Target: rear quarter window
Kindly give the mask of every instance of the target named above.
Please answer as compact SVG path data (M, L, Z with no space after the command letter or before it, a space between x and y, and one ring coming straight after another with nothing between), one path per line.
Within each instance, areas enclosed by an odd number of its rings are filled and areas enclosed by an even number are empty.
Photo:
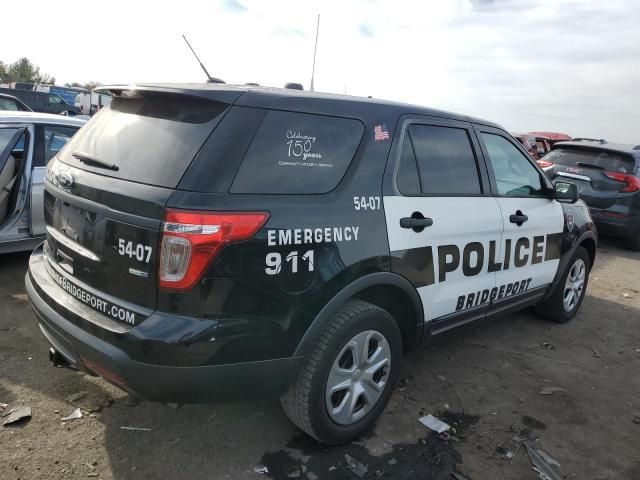
M231 187L231 193L257 194L322 194L333 190L341 180L355 154L363 134L364 126L358 120L310 114L276 111L270 111L265 117L256 134L238 171Z

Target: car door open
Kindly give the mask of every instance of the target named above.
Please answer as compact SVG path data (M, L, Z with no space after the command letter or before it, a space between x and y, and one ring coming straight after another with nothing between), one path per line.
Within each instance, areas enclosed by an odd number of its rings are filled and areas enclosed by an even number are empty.
M0 229L12 214L15 201L14 189L18 187L21 170L24 162L24 158L15 158L16 146L25 133L25 127L16 126L14 127L0 127ZM24 148L18 152L24 154Z

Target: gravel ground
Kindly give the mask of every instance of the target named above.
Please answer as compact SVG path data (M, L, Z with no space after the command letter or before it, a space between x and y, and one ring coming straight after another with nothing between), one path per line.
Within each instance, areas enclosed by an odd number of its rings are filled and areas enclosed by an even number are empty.
M272 478L329 479L359 478L349 467L366 478L421 479L537 479L521 438L559 463L555 468L559 479L640 479L640 254L622 249L616 241L603 242L585 300L576 319L565 325L550 324L526 312L452 333L406 358L400 384L377 426L368 435L344 447L324 448L298 432L281 412L277 399L251 398L245 403L191 406L175 409L143 402L136 406L126 406L126 395L100 379L48 365L47 344L35 322L27 302L23 282L28 255L0 255L0 403L31 406L32 420L12 427L0 427L0 479L64 478L139 479L223 479L266 478L254 472L255 466L264 465ZM447 440L426 429L416 420L429 412L455 426L457 433ZM81 419L60 421L76 408L67 398L86 392L76 403L85 409ZM149 430L129 430L121 427L135 427Z

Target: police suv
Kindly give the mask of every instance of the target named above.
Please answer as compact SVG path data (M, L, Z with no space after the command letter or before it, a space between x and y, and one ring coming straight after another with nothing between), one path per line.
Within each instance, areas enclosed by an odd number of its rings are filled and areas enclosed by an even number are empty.
M533 306L542 315L558 323L572 319L581 305L596 252L596 229L573 184L557 181L554 186L518 142L500 127L486 121L420 107L361 98L246 86L165 84L105 87L113 98L49 164L45 184L46 241L31 256L25 284L41 330L51 345L51 359L99 376L136 396L163 403L212 402L255 393L279 392L285 412L303 431L329 445L349 441L370 427L385 407L397 380L402 354L452 327Z

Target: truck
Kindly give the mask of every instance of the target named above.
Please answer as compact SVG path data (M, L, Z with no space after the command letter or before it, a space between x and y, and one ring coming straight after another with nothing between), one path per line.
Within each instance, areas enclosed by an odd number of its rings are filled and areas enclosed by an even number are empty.
M74 87L70 87L50 85L35 85L33 90L45 93L55 94L61 97L64 101L66 103L70 105L74 105L75 97L80 93L89 93L89 90L82 88Z
M92 116L105 106L110 104L111 100L111 96L103 93L91 92L81 93L76 95L74 102L75 107L77 108L80 114Z

